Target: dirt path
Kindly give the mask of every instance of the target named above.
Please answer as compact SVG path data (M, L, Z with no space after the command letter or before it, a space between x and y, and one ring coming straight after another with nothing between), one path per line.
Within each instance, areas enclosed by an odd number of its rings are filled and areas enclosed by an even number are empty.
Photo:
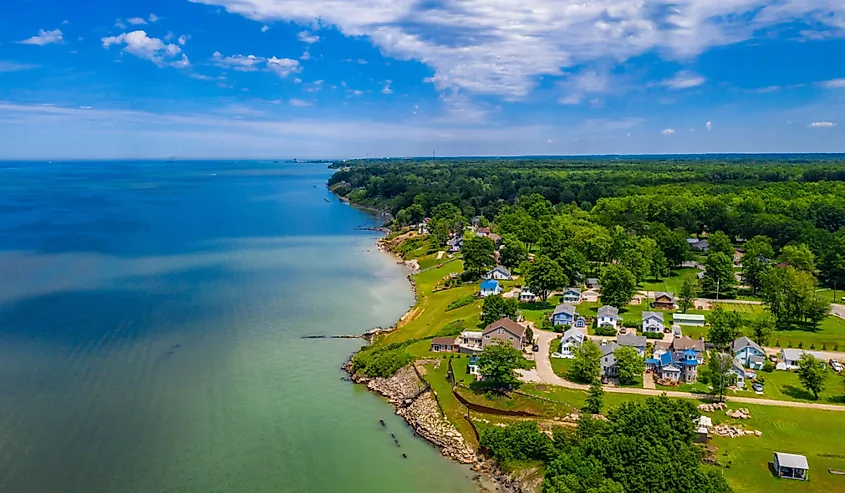
M549 349L551 343L559 334L534 328L535 343L539 345L539 350L535 355L536 369L523 372L522 380L529 382L548 384L578 390L587 390L588 386L567 381L554 373L549 357ZM845 406L836 405L786 401L729 396L726 400L730 402L796 408L806 408L845 412ZM604 386L604 391L610 393L619 393L656 396L664 394L670 397L702 400L708 400L712 396L674 391L664 391L653 389Z

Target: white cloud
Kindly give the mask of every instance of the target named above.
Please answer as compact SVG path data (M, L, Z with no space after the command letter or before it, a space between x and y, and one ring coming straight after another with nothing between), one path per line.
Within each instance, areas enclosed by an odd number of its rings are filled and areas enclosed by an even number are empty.
M610 76L605 72L601 72L593 70L587 70L577 74L572 75L558 84L564 94L558 99L558 103L570 105L581 103L588 94L605 93L611 91L611 83Z
M61 30L57 29L51 31L47 31L40 29L37 35L34 36L25 40L19 41L19 43L24 44L43 46L48 44L61 43L63 42L63 34Z
M708 121L706 124L706 128L709 132L712 128L712 122Z
M392 81L388 80L385 85L381 92L386 95L392 94L394 92L393 91L390 86L391 86Z
M37 65L26 64L22 64L13 62L8 62L0 61L0 73L5 72L11 72L27 70L37 68Z
M306 51L301 55L300 59L304 61L310 60L312 58L310 52Z
M677 132L675 130L671 128L666 128L668 129L664 129L662 132L663 135L671 135Z
M177 45L170 43L166 43L160 39L149 37L145 31L141 30L121 34L116 36L102 38L103 47L107 49L114 45L124 45L123 51L131 54L137 57L148 60L161 67L168 65L177 68L185 68L191 65L187 57Z
M289 101L290 105L293 106L300 107L304 107L313 106L313 103L300 99L295 98L291 98Z
M317 42L321 39L319 37L313 34L308 31L303 31L298 33L298 39L303 42L308 44L312 44Z
M843 79L837 79L826 81L822 83L822 86L829 89L840 88L845 88L845 78L841 78Z
M833 122L825 121L821 121L823 122L814 122L809 125L810 127L819 128L829 128L837 126L837 123Z
M661 84L664 85L673 90L677 90L691 88L699 86L705 83L706 79L699 75L689 71L679 71L673 78L662 81Z
M219 52L215 52L212 57L212 63L220 67L234 69L232 70L247 72L252 71L256 71L266 62L265 58L252 55L236 55L225 57Z
M841 3L833 0L699 0L654 0L633 2L624 0L524 0L463 0L459 2L418 2L414 0L190 0L194 2L223 6L229 11L258 21L279 20L334 26L346 36L367 38L386 55L400 59L421 61L434 69L438 90L459 89L478 94L492 94L515 98L527 96L541 75L560 75L562 69L609 60L622 61L651 51L667 59L688 59L712 47L730 44L765 35L770 27L792 23L807 27L811 32L835 29L839 36L845 35L845 11Z
M273 57L267 60L267 68L276 73L279 77L285 78L293 73L299 73L302 69L298 61L294 59Z
M184 35L180 35L177 41L179 45L184 46L187 42L189 40L189 36Z
M155 23L161 19L160 17L153 13L151 13L150 15L149 13L148 19L151 23Z
M266 33L270 28L268 25L264 25L261 27L261 31L262 33Z
M124 29L127 27L125 23L120 19L117 19L115 22L115 27L116 27L120 29Z
M130 18L125 20L129 23L129 24L134 26L141 25L146 25L147 21L145 19L138 17L134 17L136 18Z

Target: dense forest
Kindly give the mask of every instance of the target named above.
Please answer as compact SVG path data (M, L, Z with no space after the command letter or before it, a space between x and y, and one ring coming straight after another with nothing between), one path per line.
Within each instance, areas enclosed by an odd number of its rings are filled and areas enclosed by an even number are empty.
M765 155L757 156L699 156L578 158L361 160L333 163L337 171L328 182L333 191L355 203L390 211L397 225L412 225L430 217L429 230L441 243L473 219L485 225L490 221L505 238L503 258L518 266L523 250L545 254L566 270L569 278L603 274L609 265L623 264L638 281L676 265L691 258L685 241L692 236L722 234L730 241L722 248L716 237L716 250L723 248L726 256L734 252L732 246L753 239L751 265L746 279L756 293L763 290L764 266L785 262L798 271L810 272L824 285L845 287L845 155ZM716 257L710 271L722 270L728 296L733 283L727 259ZM701 285L705 292L718 281L712 276ZM786 272L778 282L790 282Z

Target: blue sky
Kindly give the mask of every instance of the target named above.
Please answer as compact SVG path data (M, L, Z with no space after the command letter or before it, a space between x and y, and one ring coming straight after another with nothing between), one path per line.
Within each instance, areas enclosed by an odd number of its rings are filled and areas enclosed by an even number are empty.
M465 155L744 152L845 152L845 3L838 0L438 0L152 0L144 2L4 0L0 20L0 159L227 157L323 157Z

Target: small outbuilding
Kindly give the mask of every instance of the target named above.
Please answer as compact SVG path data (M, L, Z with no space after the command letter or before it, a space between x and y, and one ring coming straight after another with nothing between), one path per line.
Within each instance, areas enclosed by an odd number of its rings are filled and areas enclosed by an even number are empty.
M693 314L675 313L673 316L673 323L678 325L691 326L705 326L705 315Z
M778 477L791 479L804 480L808 480L809 465L806 457L802 455L783 453L774 453L773 465Z

